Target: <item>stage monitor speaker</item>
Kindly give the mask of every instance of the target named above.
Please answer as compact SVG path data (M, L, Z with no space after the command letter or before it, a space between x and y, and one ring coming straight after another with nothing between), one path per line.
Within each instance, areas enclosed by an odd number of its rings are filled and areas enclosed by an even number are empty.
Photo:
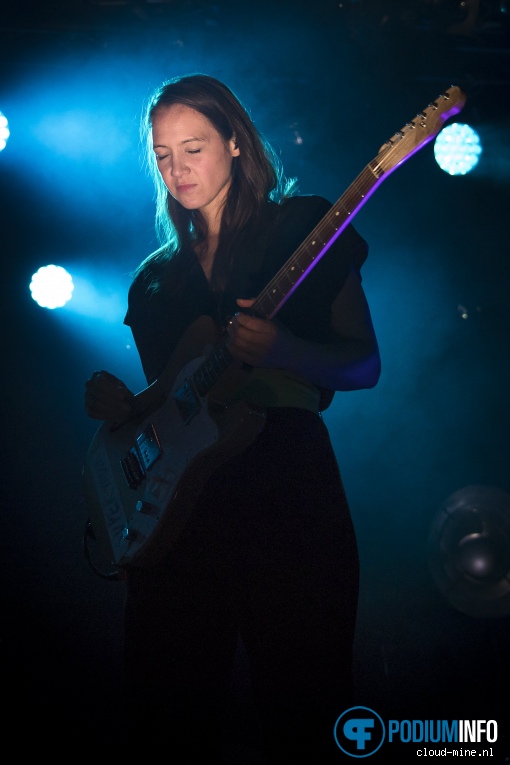
M428 557L431 574L438 588L449 603L456 609L471 616L490 618L510 615L510 495L500 488L481 485L470 485L455 492L449 496L433 520L428 541Z

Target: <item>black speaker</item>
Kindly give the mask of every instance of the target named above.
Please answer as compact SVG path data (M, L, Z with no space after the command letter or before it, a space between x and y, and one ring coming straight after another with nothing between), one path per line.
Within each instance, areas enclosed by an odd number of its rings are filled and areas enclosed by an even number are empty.
M428 557L431 574L438 588L449 603L460 612L477 617L497 617L510 615L510 495L502 489L490 486L470 485L451 494L433 519L428 542Z

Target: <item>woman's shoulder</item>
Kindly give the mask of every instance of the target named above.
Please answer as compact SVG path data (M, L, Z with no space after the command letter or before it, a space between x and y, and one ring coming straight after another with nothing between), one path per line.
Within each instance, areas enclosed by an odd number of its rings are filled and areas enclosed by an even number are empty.
M299 232L301 236L310 233L321 221L334 205L326 198L317 194L301 195L290 196L279 204L280 212L279 218L281 231L285 232L294 231ZM335 249L344 251L352 254L354 263L359 269L366 259L368 251L368 244L364 238L353 225L350 221L334 244Z
M164 248L160 248L151 254L146 258L140 264L132 273L132 281L130 287L130 294L136 294L143 292L151 292L158 291L168 278L175 274L180 259Z
M330 209L332 205L330 201L320 195L314 194L298 194L284 198L279 205L282 215L292 215L307 214L311 216L315 215L324 214Z
M311 195L298 194L286 197L279 202L272 205L271 214L276 226L276 229L284 233L296 231L303 235L314 228L326 214L332 205L328 200L319 195Z

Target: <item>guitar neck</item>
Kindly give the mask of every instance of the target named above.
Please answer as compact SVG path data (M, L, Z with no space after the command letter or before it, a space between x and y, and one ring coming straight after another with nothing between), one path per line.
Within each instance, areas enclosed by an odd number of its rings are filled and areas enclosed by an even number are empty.
M251 310L259 317L269 319L273 318L301 283L329 249L382 181L384 177L375 159L365 167L348 189L332 207L279 271L257 297Z
M382 182L400 165L436 136L447 119L462 110L465 102L465 93L455 85L443 93L413 120L407 123L384 144L377 155L362 171L253 302L251 310L255 315L265 319L273 318L301 283L325 254ZM196 371L192 380L200 395L205 395L233 361L227 346L227 338L223 338Z

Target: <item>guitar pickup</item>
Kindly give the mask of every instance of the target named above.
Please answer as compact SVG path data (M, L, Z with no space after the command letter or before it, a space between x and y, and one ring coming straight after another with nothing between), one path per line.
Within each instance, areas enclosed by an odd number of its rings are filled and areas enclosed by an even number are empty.
M189 379L188 379L174 392L173 396L180 414L185 424L187 424L200 409L200 401Z
M135 489L140 485L147 476L147 472L162 454L162 450L153 425L149 424L136 439L136 445L130 449L125 458L120 460L124 475L130 488Z

